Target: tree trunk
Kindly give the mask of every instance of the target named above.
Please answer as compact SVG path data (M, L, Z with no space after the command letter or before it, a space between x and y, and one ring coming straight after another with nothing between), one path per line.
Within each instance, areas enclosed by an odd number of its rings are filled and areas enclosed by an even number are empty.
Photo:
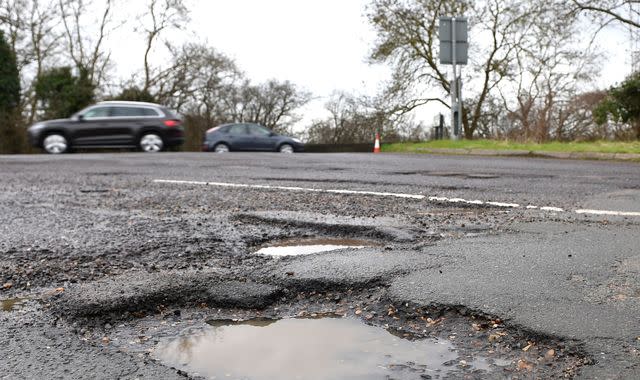
M468 115L468 112L466 107L462 106L462 124L464 132L464 138L469 140L473 139L473 134L475 130L475 128L468 123L470 123Z

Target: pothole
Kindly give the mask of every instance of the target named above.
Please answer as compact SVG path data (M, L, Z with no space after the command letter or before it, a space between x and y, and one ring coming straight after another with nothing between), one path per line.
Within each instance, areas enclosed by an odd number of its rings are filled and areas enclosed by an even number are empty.
M257 310L243 307L209 307L204 303L182 308L162 307L160 314L130 313L126 324L119 324L114 313L95 320L87 320L89 327L81 333L83 339L141 355L151 352L152 357L192 378L277 379L297 378L312 379L376 378L403 379L571 378L577 375L581 367L593 363L576 341L568 341L542 336L505 325L499 318L475 314L464 307L439 306L421 307L417 305L391 303L384 299L385 290L382 286L358 291L299 292ZM345 370L351 370L349 359L359 364L355 370L367 370L357 374L330 372L316 376L316 367ZM263 368L258 366L265 366L264 372L239 372L246 369ZM305 355L295 360L286 361L289 357L297 355L299 350ZM335 322L338 326L324 326Z
M289 239L267 244L263 246L254 253L257 254L276 257L308 255L318 253L329 252L342 249L364 249L362 248L381 246L376 242L367 240L349 239L313 238L311 239Z
M309 319L292 318L279 320L269 319L258 319L239 322L225 321L214 321L207 327L195 333L159 343L154 352L154 356L164 363L187 372L191 375L215 379L225 378L248 379L334 379L440 378L451 372L463 370L473 371L476 364L457 360L459 356L451 342L433 338L409 340L390 333L384 329L364 324L353 318L331 318ZM478 369L489 366L485 359L478 361Z

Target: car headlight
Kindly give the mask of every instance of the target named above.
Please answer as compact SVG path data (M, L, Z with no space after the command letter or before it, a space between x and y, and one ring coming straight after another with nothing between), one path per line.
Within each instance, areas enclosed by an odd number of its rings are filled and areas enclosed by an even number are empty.
M301 140L296 138L292 138L293 141L297 143L302 143L302 142Z

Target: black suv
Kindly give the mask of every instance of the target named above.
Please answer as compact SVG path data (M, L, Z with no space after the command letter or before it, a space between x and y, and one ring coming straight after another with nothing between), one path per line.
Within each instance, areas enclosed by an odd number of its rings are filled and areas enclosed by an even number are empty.
M44 149L48 153L55 154L67 152L72 148L130 148L137 147L146 152L157 152L171 146L176 146L184 143L184 132L181 119L173 112L167 108L157 104L140 102L106 101L86 108L73 115L68 119L53 120L36 123L28 129L31 145Z

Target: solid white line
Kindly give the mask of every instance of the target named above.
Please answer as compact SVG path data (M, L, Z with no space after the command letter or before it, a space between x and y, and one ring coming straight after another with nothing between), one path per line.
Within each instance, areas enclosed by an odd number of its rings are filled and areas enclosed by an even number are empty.
M415 199L421 200L427 198L423 195L408 194L396 193L379 192L363 191L339 190L333 190L331 189L327 190L323 190L313 189L313 191L317 191L321 192L341 194L366 195L370 195L381 196L402 198Z
M245 184L218 182L190 181L180 180L171 180L155 179L153 183L179 184L212 186L234 188L241 188L264 189L309 192L339 194L356 195L367 195L421 200L426 199L431 202L460 203L478 205L488 205L506 208L521 208L521 205L514 203L507 203L490 201L472 200L467 200L460 198L452 198L431 196L429 197L418 194L412 194L350 190L332 189L324 189L282 186L251 184ZM631 212L604 210L597 210L582 209L573 211L578 214L604 215L617 216L629 216L640 217L640 212ZM557 207L528 205L525 208L529 210L538 210L552 212L566 212L566 210Z
M361 191L327 189L329 190L322 189L295 187L265 185L243 184L213 182L191 181L165 180L154 180L155 183L183 184L217 186L220 187L243 188L266 189L280 190L312 192L329 193L359 195L370 195L388 197L405 198L421 200L427 198L423 195L381 192Z
M244 184L217 182L189 181L181 180L169 180L155 179L154 183L183 184L238 188L269 189L295 191L356 195L368 195L420 200L427 199L427 196L416 194L394 193L384 192L362 191L335 189L323 189L295 187L266 185L250 184ZM467 200L460 198L434 197L428 197L429 201L452 203L461 203L477 205L483 205L485 204L499 207L510 208L520 208L519 204L496 202L485 202L478 200Z
M581 214L601 215L622 216L640 216L640 212L625 212L621 211L601 210L579 209L581 210L575 210L576 213Z

